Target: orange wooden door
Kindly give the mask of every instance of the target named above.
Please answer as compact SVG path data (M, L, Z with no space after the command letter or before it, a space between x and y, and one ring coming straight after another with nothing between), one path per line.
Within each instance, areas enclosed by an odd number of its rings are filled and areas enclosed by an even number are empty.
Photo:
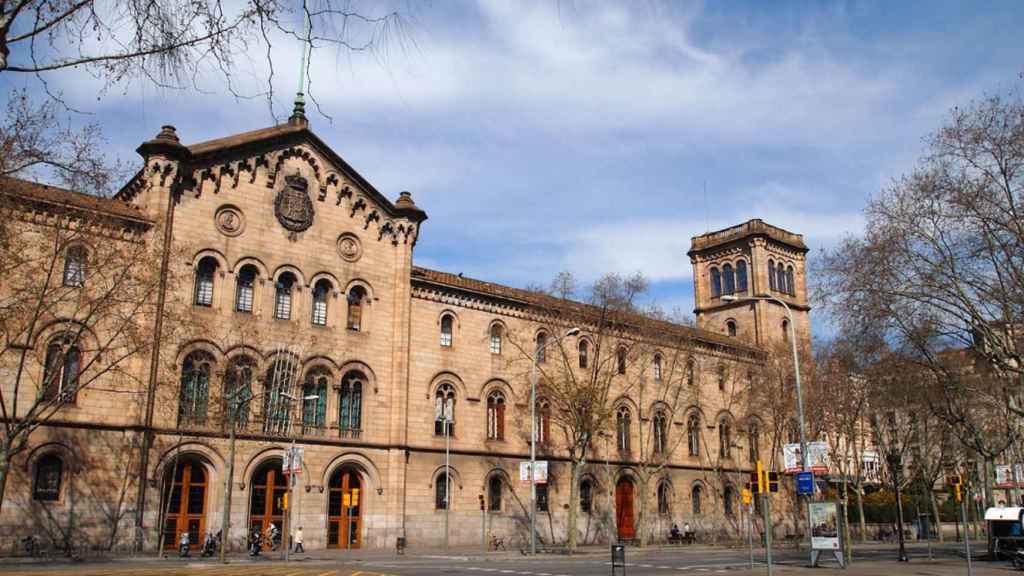
M205 527L206 479L205 469L197 462L188 461L176 466L174 480L165 496L166 500L167 512L164 523L164 549L177 549L182 533L189 532L190 549L197 549L201 546Z
M275 524L278 530L283 530L283 520L284 514L283 503L284 497L287 492L287 480L282 471L282 464L280 460L275 460L264 464L254 473L250 491L250 532L255 528L265 538L263 547L268 548L273 544L266 539L268 529L271 523Z
M620 540L626 540L635 538L634 511L634 485L627 479L623 478L617 483L615 495L616 513L616 521L618 529L618 536Z
M363 504L364 495L361 489L361 480L358 472L350 469L337 469L329 481L328 514L328 547L347 548L355 549L361 547L361 511Z

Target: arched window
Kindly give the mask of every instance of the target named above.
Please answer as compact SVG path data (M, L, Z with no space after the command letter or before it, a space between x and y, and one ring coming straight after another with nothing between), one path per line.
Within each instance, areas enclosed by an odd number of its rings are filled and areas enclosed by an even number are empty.
M542 363L546 362L546 357L547 337L545 332L540 332L536 335L535 352L535 358L538 363Z
M215 258L208 256L201 259L195 271L194 300L194 305L207 307L212 306L214 289L214 278L218 266Z
M758 423L751 423L748 428L748 448L749 462L752 464L756 464L757 460L759 460L759 449L760 435Z
M274 318L278 319L287 320L291 318L292 300L292 292L295 282L295 276L289 272L285 272L279 275L275 288L275 297Z
M695 382L695 362L693 358L689 358L687 362L686 369L686 381L688 386L693 386Z
M586 369L588 366L589 354L589 343L585 340L580 340L578 344L578 348L579 366L582 369Z
M357 285L350 289L346 299L348 307L347 318L347 329L353 331L361 331L363 324L363 307L366 296L366 292L363 287Z
M84 246L78 245L74 245L67 248L65 252L65 256L63 276L63 285L70 287L78 287L83 286L86 276L88 252Z
M441 316L440 341L440 345L443 347L451 347L453 342L453 316L449 314Z
M321 279L316 282L313 289L312 298L311 323L315 325L324 326L327 324L328 307L328 300L332 287L331 283L326 279Z
M794 270L793 266L788 266L786 273L787 293L794 297L796 293L795 289L795 285Z
M330 374L326 369L320 368L308 372L304 381L302 391L303 396L301 400L303 427L315 429L324 428L326 421L327 391Z
M736 262L736 291L739 293L746 293L748 289L747 270L747 264L743 259Z
M502 508L503 485L501 477L497 474L493 474L488 481L488 510L491 512L499 512Z
M776 283L779 292L786 293L790 292L787 286L787 277L784 265L780 261L776 268L777 279Z
M727 459L731 459L731 424L726 420L722 420L719 425L719 454L720 458Z
M655 453L663 455L667 453L667 448L668 420L664 412L659 412L655 414L652 423L652 433Z
M546 484L538 484L536 487L536 507L538 512L548 512L549 508L548 485Z
M735 512L735 489L731 484L725 486L724 491L723 498L724 512L726 516L730 518L734 516Z
M348 436L357 437L361 429L361 403L364 386L366 379L363 373L356 370L348 371L343 377L339 389L339 430L342 436Z
M233 418L237 429L244 429L249 419L249 404L253 397L252 384L256 365L254 360L248 356L239 356L231 360L226 371L224 381L224 396L227 407L227 420L224 424L229 425Z
M32 494L35 501L58 501L60 497L63 467L63 462L57 454L50 453L43 456L36 463Z
M714 267L710 268L711 282L711 294L714 299L722 295L722 282L721 275L718 269Z
M490 352L493 354L501 354L502 348L502 326L496 323L491 326L490 333Z
M734 320L730 320L726 322L727 333L729 337L734 337L737 335L737 325Z
M630 453L631 415L627 406L622 406L617 409L616 418L617 444L619 452L626 454Z
M723 267L722 271L723 283L723 290L725 294L733 294L735 291L735 279L732 265L727 263Z
M591 479L585 479L581 481L579 490L580 490L579 498L580 500L580 510L585 513L591 513L593 506L593 485Z
M258 276L258 272L255 266L251 265L245 265L240 270L236 278L236 286L235 309L236 311L249 313L253 312L255 281Z
M296 361L294 357L286 355L279 355L266 370L263 385L263 432L270 434L286 434L289 430L294 399L292 395L293 387L297 386L299 376L296 369Z
M692 414L687 421L688 447L688 452L690 456L698 456L700 453L700 417L696 414Z
M776 275L775 264L773 260L768 260L768 276L770 289L773 291L777 291L777 279Z
M452 435L454 432L454 414L455 392L453 385L446 382L439 386L435 395L435 435Z
M781 324L781 328L784 342L789 343L790 339L790 325L788 319L783 319Z
M626 374L627 362L627 351L625 347L620 347L617 351L617 370L618 374L622 375Z
M659 354L655 354L653 358L653 375L654 379L658 381L662 380L662 356Z
M499 391L492 391L487 398L487 438L491 440L504 440L504 432L505 399L503 394Z
M702 515L702 489L700 485L696 483L691 490L691 506L693 515Z
M550 407L549 402L542 398L537 400L537 426L538 444L542 446L546 444L550 441Z
M724 392L726 388L726 385L728 377L727 371L725 365L719 365L717 372L717 377L718 389Z
M48 346L45 358L42 389L43 400L55 400L61 403L70 403L75 401L81 367L81 353L72 336L65 335L54 339Z
M450 501L451 482L447 473L443 472L437 475L435 482L435 508L439 510L446 510Z
M658 484L657 491L657 509L659 514L666 515L670 513L670 499L671 495L669 483L663 480Z
M209 381L212 372L213 358L210 354L202 351L194 351L183 360L179 396L179 425L200 425L206 422L207 413Z

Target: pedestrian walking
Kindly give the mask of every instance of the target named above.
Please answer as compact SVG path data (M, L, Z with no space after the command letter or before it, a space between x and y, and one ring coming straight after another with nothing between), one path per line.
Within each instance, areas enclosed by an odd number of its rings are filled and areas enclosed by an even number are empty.
M294 553L304 553L303 540L303 529L301 525L297 527L297 529L294 538Z
M189 555L190 541L189 532L187 531L183 531L179 543L179 557L188 557Z

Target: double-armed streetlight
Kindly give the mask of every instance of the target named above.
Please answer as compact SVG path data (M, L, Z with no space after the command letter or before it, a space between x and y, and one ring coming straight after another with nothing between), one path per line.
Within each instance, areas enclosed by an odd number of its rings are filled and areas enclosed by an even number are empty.
M536 416L536 390L538 382L538 367L539 357L548 346L561 342L564 338L578 335L581 331L577 326L570 329L561 337L536 347L532 356L530 380L531 388L530 402L531 408L531 435L530 458L530 475L531 493L530 502L531 506L530 523L531 534L530 543L530 554L536 554L536 462L536 447L538 432Z
M289 532L291 525L290 519L293 506L292 497L293 487L295 483L295 477L296 439L294 434L292 434L289 457L286 461L290 470L286 471L288 475L288 487L287 494L288 504L284 516L282 531L282 538L284 541L283 560L288 561L291 543L290 541ZM306 395L301 397L302 406L304 407L306 402L320 400L318 393L313 395ZM300 399L286 392L280 392L279 396L294 402Z

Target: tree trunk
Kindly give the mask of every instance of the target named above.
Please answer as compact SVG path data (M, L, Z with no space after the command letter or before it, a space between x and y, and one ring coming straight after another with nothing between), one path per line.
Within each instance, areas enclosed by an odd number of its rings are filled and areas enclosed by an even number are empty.
M863 483L859 481L856 491L857 502L859 518L859 539L862 544L866 541L866 520L864 514L863 491Z
M936 496L935 495L934 490L929 490L930 494L930 500L939 542L944 542L943 528Z
M568 533L567 548L570 553L575 552L577 545L577 533L578 513L579 505L578 501L579 495L579 487L581 468L580 464L574 459L571 462L571 481L567 527Z
M8 473L9 471L9 461L6 456L7 455L0 454L0 515L2 515L3 506Z

